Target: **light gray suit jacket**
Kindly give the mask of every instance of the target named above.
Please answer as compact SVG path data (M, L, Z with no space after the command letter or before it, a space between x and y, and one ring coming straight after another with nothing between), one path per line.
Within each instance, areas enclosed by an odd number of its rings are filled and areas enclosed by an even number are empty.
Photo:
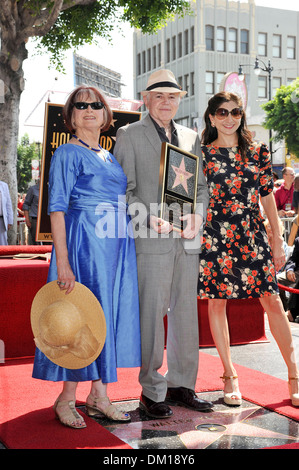
M1 200L2 202L2 211L5 230L7 230L9 224L13 224L14 217L13 212L12 204L10 196L9 189L7 183L0 181Z
M149 214L158 215L159 174L161 154L161 141L149 114L143 120L121 128L117 131L116 142L113 153L123 169L127 177L127 199L132 219L137 253L166 253L172 249L173 238L178 236L177 232L172 232L167 235L159 235L147 226L146 220ZM197 191L197 199L196 212L202 215L205 222L209 199L207 185L202 169L202 157L200 141L197 133L186 127L175 124L178 138L178 146L182 149L200 157ZM181 238L185 251L196 254L200 252L199 236L192 241Z

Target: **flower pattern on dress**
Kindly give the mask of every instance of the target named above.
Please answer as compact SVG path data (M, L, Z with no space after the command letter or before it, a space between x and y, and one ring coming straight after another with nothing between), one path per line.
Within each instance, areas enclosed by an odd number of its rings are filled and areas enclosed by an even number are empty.
M202 239L202 252L200 256L200 265L198 285L198 293L201 298L255 298L278 293L276 277L271 251L259 206L259 197L264 197L272 192L273 188L272 170L269 152L264 144L254 144L248 149L246 162L242 161L238 148L221 148L210 145L202 147L204 171L208 183L210 199L206 223Z

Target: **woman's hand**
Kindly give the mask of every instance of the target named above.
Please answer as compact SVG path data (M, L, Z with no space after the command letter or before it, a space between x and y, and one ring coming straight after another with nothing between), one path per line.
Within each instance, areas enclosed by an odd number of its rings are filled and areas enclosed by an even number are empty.
M68 294L74 289L75 285L75 276L68 262L68 261L61 263L57 262L57 266L58 276L57 283L60 289L61 290L65 290L67 295Z
M273 259L276 272L278 272L282 269L286 262L286 258L283 246L283 238L279 236L280 237L277 237L273 238L273 245L272 247Z
M198 214L188 214L181 217L179 218L182 220L187 222L186 226L181 235L183 239L184 238L188 239L192 239L198 234L203 221L202 217Z

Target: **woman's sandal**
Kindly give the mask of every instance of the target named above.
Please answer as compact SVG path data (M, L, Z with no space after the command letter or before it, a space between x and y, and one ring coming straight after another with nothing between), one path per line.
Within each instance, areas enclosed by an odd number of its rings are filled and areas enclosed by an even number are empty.
M234 406L240 406L242 403L242 396L240 392L241 391L236 390L236 389L234 381L235 380L239 378L236 376L222 376L221 378L225 384L225 381L230 380L233 391L231 392L224 392L224 401L227 405Z
M289 392L292 403L293 406L298 407L299 405L299 377L289 377L288 382L289 388ZM292 390L291 381L293 380L297 381L297 392L293 393L292 394Z
M86 424L83 418L76 410L74 401L60 401L58 397L53 407L56 417L60 422L62 424L66 426L70 427L74 429L81 429L86 428ZM66 405L68 408L67 410Z
M92 405L86 402L85 404L88 416L92 416L103 415L109 419L113 421L121 421L126 422L131 420L130 415L119 410L111 403L108 397L94 397L90 394L89 397L92 401ZM101 404L104 405L101 408Z

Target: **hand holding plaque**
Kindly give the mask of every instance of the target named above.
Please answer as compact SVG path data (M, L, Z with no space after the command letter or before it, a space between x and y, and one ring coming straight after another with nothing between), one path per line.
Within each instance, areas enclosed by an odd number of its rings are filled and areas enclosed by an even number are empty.
M188 214L194 214L196 205L198 165L198 157L177 147L163 141L162 145L159 178L159 193L160 217L173 225L173 230L183 231L185 227L185 222L180 219Z

